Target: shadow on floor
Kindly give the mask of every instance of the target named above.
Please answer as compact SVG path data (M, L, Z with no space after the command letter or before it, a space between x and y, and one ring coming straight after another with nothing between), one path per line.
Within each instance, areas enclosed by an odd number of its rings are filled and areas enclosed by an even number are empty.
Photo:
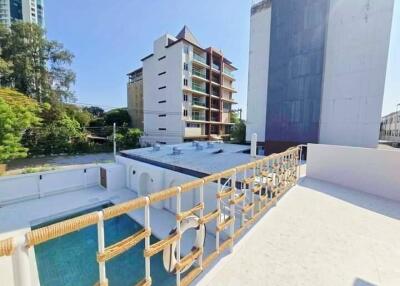
M356 279L355 280L353 284L353 286L378 286L375 284L373 284L366 281L362 279L358 278Z
M314 190L334 197L352 204L386 216L396 219L400 219L400 202L398 202L358 191L343 187L323 181L306 177L300 181L299 181L298 185L304 187L309 188Z

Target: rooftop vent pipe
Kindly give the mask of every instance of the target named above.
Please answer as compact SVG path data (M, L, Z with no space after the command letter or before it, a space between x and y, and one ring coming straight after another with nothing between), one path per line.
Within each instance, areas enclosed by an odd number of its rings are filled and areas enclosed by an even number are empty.
M175 155L179 155L182 154L182 150L178 147L173 147L173 153L171 154Z
M161 146L159 145L161 144L154 144L153 147L153 151L160 151Z
M255 158L257 155L257 134L255 133L253 133L251 139L251 157Z

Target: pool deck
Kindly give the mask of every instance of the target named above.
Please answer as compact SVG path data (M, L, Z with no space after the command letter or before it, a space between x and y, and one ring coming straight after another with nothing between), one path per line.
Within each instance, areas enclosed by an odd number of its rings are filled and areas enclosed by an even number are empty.
M281 286L304 285L393 286L400 284L400 203L313 179L305 178L280 200L277 207L271 210L235 245L233 253L224 257L208 273L197 280L197 285L202 286L243 285L277 285Z

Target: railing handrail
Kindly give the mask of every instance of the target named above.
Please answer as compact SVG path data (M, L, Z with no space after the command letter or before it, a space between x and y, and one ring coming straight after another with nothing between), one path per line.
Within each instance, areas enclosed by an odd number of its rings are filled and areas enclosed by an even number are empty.
M120 254L129 249L144 239L145 243L145 250L144 254L146 270L145 276L140 285L151 285L150 264L150 257L166 248L172 243L177 243L177 285L188 285L227 248L233 249L234 240L241 236L244 230L268 210L276 204L277 200L291 188L297 181L298 177L297 173L299 154L299 147L295 147L279 154L273 154L246 164L182 184L177 187L173 187L106 208L101 211L93 212L27 232L25 236L13 237L0 241L0 256L10 256L17 252L16 259L24 259L25 263L15 263L20 268L14 268L14 276L29 272L29 263L26 264L29 248L34 246L89 226L97 224L99 249L98 260L100 275L100 285L109 285L105 274L105 263L109 258ZM202 247L196 255L180 258L180 243L181 237L179 216L188 211L182 213L181 206L181 193L197 190L200 194L200 204L203 204L203 208L195 207L193 211L200 211L199 224L205 224L213 220L217 220L216 237L216 250L204 259ZM149 207L153 204L173 197L177 198L177 231L169 237L150 246L151 228L149 218ZM144 207L145 213L145 227L134 235L106 248L104 246L104 221ZM203 195L204 185L217 182L217 193L216 197L217 209L210 213L203 215L204 204ZM181 280L180 276L181 262L193 261L198 260L200 264ZM224 214L224 220L221 220L221 203L225 199L229 199L229 214ZM235 220L238 207L241 212L241 221L240 228L235 231ZM229 229L229 238L220 244L219 232ZM237 177L239 173L243 173L241 184L246 188L241 188L239 193L236 193ZM226 193L222 192L226 185L230 182L230 190ZM248 192L251 203L246 199ZM30 285L25 279L23 285ZM221 185L222 179L227 180ZM258 201L254 200L257 193ZM21 256L20 251L26 254ZM258 211L254 212L257 205ZM264 187L265 192L261 193Z

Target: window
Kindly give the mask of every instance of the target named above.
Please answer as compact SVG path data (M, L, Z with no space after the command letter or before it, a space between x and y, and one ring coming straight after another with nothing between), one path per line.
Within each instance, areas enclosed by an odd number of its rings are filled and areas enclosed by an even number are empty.
M166 87L166 86L162 86L162 87L157 88L160 90L167 88Z
M158 128L159 131L166 131L166 128Z
M188 95L187 94L183 94L183 99L184 101L188 101Z
M188 80L186 79L184 79L184 86L188 86Z
M188 64L187 63L183 63L183 69L186 71L188 71Z
M158 145L159 144L165 145L167 143L163 141L157 141Z
M189 54L189 47L185 45L184 48L184 52L185 54Z
M186 109L185 108L183 114L185 117L188 116L188 113Z
M162 72L157 75L160 76L166 74L166 71Z
M160 100L162 101L158 101L158 103L166 103L166 100Z
M158 117L166 117L166 114L159 114Z
M158 61L160 61L166 58L166 56L161 56L163 57L158 58Z

